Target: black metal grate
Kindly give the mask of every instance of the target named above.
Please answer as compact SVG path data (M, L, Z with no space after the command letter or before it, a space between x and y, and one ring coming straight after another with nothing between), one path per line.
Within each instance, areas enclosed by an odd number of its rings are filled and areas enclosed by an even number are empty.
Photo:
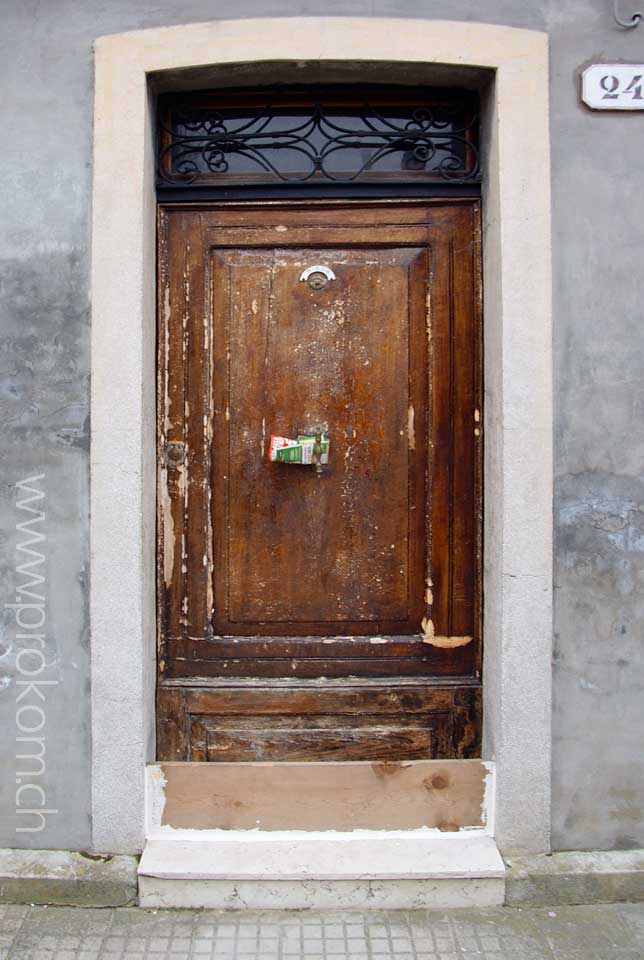
M286 87L253 95L246 91L229 91L219 94L166 95L159 100L158 187L170 187L324 183L348 184L360 180L382 183L438 182L456 184L480 183L478 143L478 97L463 91L438 91L425 88L392 88L374 86L358 88L310 88Z

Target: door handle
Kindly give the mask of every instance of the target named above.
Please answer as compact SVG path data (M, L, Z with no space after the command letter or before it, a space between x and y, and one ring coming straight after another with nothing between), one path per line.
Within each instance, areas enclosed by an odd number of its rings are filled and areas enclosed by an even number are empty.
M323 470L322 461L322 437L321 432L317 431L315 435L315 442L313 452L313 464L315 465L316 473L318 476L322 474Z

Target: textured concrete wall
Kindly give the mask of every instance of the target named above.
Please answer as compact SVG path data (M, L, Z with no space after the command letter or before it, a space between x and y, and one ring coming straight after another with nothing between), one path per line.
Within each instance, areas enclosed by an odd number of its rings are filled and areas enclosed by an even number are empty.
M28 589L45 597L30 615L46 619L41 642L35 628L16 631L14 608L2 608L0 647L0 728L8 732L0 744L0 844L82 848L90 843L87 575L88 286L92 102L92 42L96 36L151 26L239 16L318 14L321 6L311 0L127 0L47 0L1 0L0 59L3 173L0 245L0 428L3 453L0 492L0 604L15 602L16 589L32 580L16 566L35 560L32 570L45 578ZM639 166L644 115L593 115L578 103L577 69L590 59L641 60L644 29L622 32L612 21L610 0L408 0L327 0L323 13L478 20L546 30L550 33L554 219L556 431L556 601L553 825L556 848L644 846L644 762L640 733L644 720L642 637L644 518L644 489L639 473L644 449L641 236L644 208ZM22 807L46 797L47 827L40 833L15 833L29 818L15 816L16 769L44 790L21 795ZM15 744L15 735L44 737L46 770L14 757L36 747ZM15 482L40 474L44 498L17 505ZM44 558L24 553L28 536L15 525L27 519L46 537L29 545ZM44 725L32 734L16 730L16 711L28 704L40 708L18 716L21 727ZM36 689L17 685L32 670L34 679L59 681Z
M644 193L638 185L637 156L641 155L644 132L644 113L621 116L592 113L574 105L575 73L580 63L589 59L644 60L644 26L623 34L613 28L608 12L611 2L562 5L575 11L588 7L590 12L574 23L552 22L553 91L551 97L554 225L556 470L555 533L556 541L554 671L555 681L553 835L557 848L624 848L644 846L644 538L644 395L643 252ZM621 2L621 10L629 15L637 7Z

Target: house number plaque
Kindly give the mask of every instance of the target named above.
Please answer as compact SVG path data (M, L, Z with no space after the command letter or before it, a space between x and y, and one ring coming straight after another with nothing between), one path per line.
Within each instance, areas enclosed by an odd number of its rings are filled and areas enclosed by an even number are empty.
M644 64L617 64L602 63L590 65L582 74L582 101L593 110L644 110Z

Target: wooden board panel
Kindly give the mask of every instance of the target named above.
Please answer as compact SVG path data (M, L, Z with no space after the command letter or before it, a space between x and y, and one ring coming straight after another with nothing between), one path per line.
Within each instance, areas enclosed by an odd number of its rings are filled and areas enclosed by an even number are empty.
M198 717L191 720L190 735L193 758L211 762L226 760L233 754L239 761L253 761L266 756L275 761L304 761L313 757L322 760L353 760L380 759L393 756L400 760L409 760L433 756L431 727L405 725L397 728L377 724L377 718L371 718L372 725L359 727L354 721L338 720L327 726L321 726L305 718L291 723L284 719L277 725L274 720L268 723L261 717L246 727L238 728L231 724L221 724L211 718Z
M374 759L382 761L477 756L480 748L478 717L480 713L480 686L412 680L335 681L328 679L307 681L215 682L209 687L204 681L166 681L158 690L158 751L161 759L206 762L264 760Z
M161 823L175 828L244 830L249 829L274 830L405 830L432 827L447 831L485 826L482 818L487 770L481 761L452 760L376 763L363 762L287 763L221 763L214 765L163 763L160 771L165 781L165 804Z
M428 644L418 637L369 637L355 636L332 638L307 637L299 638L235 638L216 637L205 640L168 640L167 645L169 667L167 678L211 677L224 676L230 677L357 676L467 676L472 670L472 643L445 650Z

